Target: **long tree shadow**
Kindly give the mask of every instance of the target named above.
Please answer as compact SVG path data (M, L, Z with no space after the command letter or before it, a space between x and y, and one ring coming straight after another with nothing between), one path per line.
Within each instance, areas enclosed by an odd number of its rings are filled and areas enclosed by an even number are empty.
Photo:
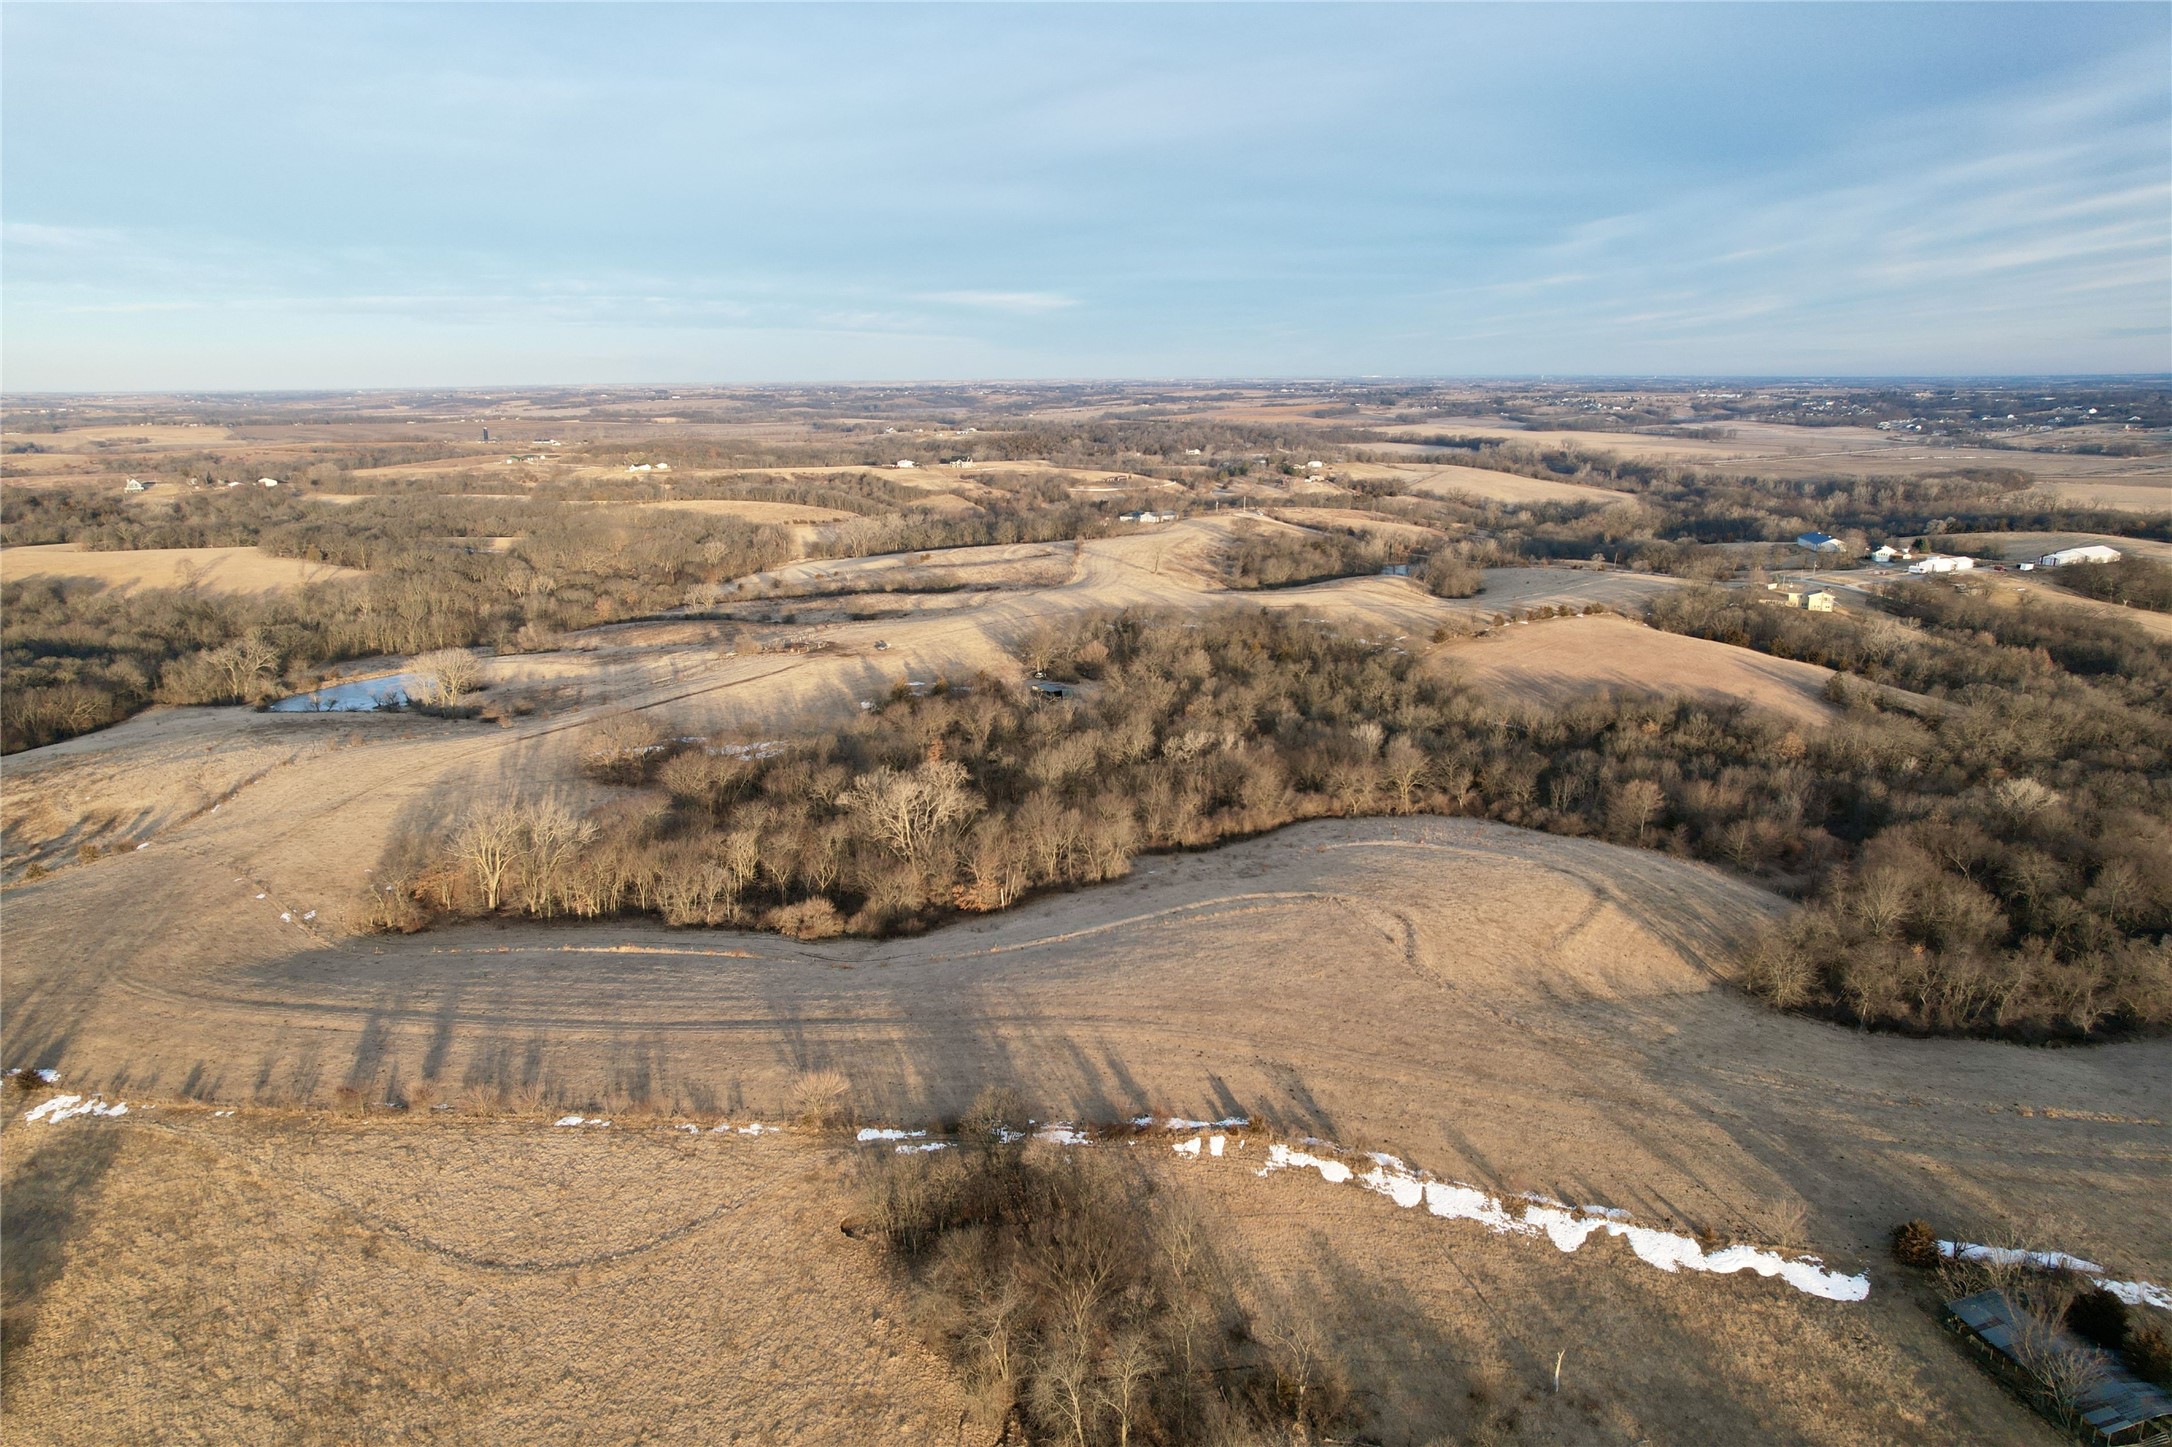
M39 1300L64 1272L69 1246L86 1221L120 1149L122 1137L118 1128L61 1129L31 1152L8 1177L0 1201L0 1299L0 1378L13 1385L12 1367L34 1333Z

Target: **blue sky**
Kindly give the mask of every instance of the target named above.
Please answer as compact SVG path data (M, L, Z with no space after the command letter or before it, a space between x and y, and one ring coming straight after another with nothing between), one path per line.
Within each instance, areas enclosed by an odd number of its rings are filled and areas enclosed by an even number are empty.
M1030 377L2108 372L2172 370L2172 8L2161 4L552 6L9 5L0 15L0 383L10 391Z

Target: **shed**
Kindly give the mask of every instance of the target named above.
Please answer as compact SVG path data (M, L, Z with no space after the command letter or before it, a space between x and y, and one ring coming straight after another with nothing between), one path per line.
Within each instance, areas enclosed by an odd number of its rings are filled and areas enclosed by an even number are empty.
M1904 561L1913 557L1912 550L1905 547L1897 548L1890 544L1884 544L1870 552L1871 559L1881 564L1888 564L1898 560Z
M1976 566L1973 558L1932 553L1909 565L1909 572L1916 574L1938 574L1973 570Z
M2110 563L2119 561L2123 555L2119 550L2104 544L2093 544L2059 550L2043 555L2038 561L2040 566L2051 568L2080 563Z
M2000 1359L2000 1364L2034 1383L2025 1353L2033 1349L2079 1354L2094 1360L2101 1371L2094 1381L2075 1392L2074 1409L2098 1442L2141 1442L2172 1425L2172 1396L2126 1371L2114 1358L2058 1328L2035 1344L2024 1341L2024 1334L2032 1329L2003 1291L1991 1290L1945 1303L1954 1319Z
M1842 550L1844 544L1837 538L1819 531L1811 531L1798 535L1795 541L1798 546L1821 553L1836 553Z
M132 477L127 479L124 488L124 493L140 493L147 490L147 485L142 480Z

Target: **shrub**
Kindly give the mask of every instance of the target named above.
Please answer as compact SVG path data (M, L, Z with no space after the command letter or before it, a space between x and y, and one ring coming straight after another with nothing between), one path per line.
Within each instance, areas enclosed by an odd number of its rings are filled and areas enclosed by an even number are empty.
M976 1102L963 1121L966 1150L872 1158L861 1184L860 1212L907 1284L915 1314L930 1338L958 1369L991 1437L1023 1428L1026 1440L1086 1444L1252 1440L1255 1432L1283 1441L1293 1425L1304 1441L1355 1417L1345 1364L1303 1300L1278 1301L1257 1340L1207 1219L1156 1192L1119 1151L1029 1148L1014 1129L1023 1123L1015 1096L990 1090Z
M2153 1324L2133 1326L2128 1333L2124 1350L2125 1362L2135 1375L2163 1387L2172 1388L2172 1337L2160 1326Z
M1917 1219L1905 1222L1893 1229L1891 1246L1893 1258L1901 1265L1921 1269L1932 1269L1938 1267L1942 1259L1935 1233L1927 1222Z
M835 906L826 898L819 897L778 908L770 913L766 921L771 927L788 936L805 941L814 941L832 938L844 932L844 923Z
M2093 1285L2078 1293L2065 1312L2065 1324L2078 1336L2108 1350L2121 1351L2126 1347L2129 1330L2128 1311L2124 1302L2103 1286Z
M791 1101L794 1118L803 1124L819 1128L838 1128L848 1123L850 1116L850 1082L842 1073L831 1068L802 1073L793 1084Z

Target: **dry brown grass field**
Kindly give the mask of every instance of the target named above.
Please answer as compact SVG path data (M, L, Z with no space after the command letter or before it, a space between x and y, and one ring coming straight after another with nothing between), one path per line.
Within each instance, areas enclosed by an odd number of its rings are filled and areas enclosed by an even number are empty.
M0 578L9 581L38 577L87 579L121 588L194 586L210 592L242 594L272 592L308 584L362 576L353 569L276 556L252 547L223 547L85 551L72 544L52 544L0 549Z
M1440 650L1438 660L1480 686L1534 704L1561 704L1599 687L1632 692L1649 691L1660 680L1666 689L1717 703L1739 700L1805 724L1825 724L1838 713L1822 696L1832 670L1654 629L1618 616L1597 615L1555 619L1498 629Z
M2144 538L2129 538L2093 533L2012 532L1950 535L1953 546L1979 557L1995 558L2010 562L2033 562L2042 555L2062 549L2095 544L2109 544L2125 554L2172 562L2172 544ZM2172 507L2172 494L2168 494L2167 505Z
M1722 472L1755 472L1773 476L1853 475L1920 476L1966 468L2017 470L2028 474L2038 486L2070 504L2149 512L2172 510L2172 464L2164 455L2133 457L1928 443L1920 438L1863 427L1803 428L1771 423L1731 422L1722 429L1730 435L1714 440L1614 432L1529 429L1482 418L1450 419L1405 428L1387 427L1382 432L1477 437L1547 448L1569 448L1594 454L1679 463ZM1375 451L1431 451L1422 443L1375 443Z
M215 845L122 857L18 892L17 911L83 921L88 894L134 893L161 943L111 931L77 948L34 923L17 929L9 1050L135 1103L128 1119L8 1127L11 1202L48 1200L16 1298L34 1329L10 1364L13 1429L36 1440L125 1441L157 1419L215 1438L275 1440L305 1416L340 1425L396 1418L426 1437L569 1441L645 1413L661 1437L848 1441L942 1424L946 1394L837 1222L848 1209L835 1146L685 1134L676 1125L778 1118L801 1071L843 1070L862 1118L915 1124L955 1110L986 1080L1014 1081L1042 1118L1249 1114L1265 1129L1393 1151L1450 1179L1624 1207L1646 1222L1749 1238L1795 1208L1829 1266L1873 1274L1868 1303L1824 1303L1750 1277L1662 1276L1618 1250L1566 1256L1293 1173L1259 1181L1248 1156L1156 1167L1211 1200L1268 1287L1322 1298L1352 1357L1386 1363L1374 1412L1383 1440L1617 1441L1709 1442L1745 1418L1797 1442L2045 1441L2033 1419L1951 1351L1880 1253L1884 1229L1906 1215L2025 1228L2161 1280L2172 1246L2156 1192L2171 1164L2167 1061L2155 1045L2064 1052L1876 1038L1768 1014L1726 987L1728 945L1778 903L1715 872L1648 853L1470 822L1422 820L1313 824L1210 854L1143 861L1133 879L912 941L821 945L630 926L472 928L394 941L308 933L276 919L302 900L278 879L249 879L201 899ZM294 1109L344 1100L410 1105L362 1122ZM610 1130L552 1130L560 1110L613 1117ZM1573 1361L1553 1398L1554 1352Z
M661 510L692 512L739 519L758 524L822 523L849 519L855 515L835 509L800 504L758 500L702 499L671 499L638 503L633 505ZM625 505L598 503L597 505Z
M1537 478L1477 467L1446 465L1349 464L1337 470L1355 479L1392 479L1402 483L1414 494L1443 497L1466 497L1509 504L1619 502L1630 501L1630 495L1616 490Z

